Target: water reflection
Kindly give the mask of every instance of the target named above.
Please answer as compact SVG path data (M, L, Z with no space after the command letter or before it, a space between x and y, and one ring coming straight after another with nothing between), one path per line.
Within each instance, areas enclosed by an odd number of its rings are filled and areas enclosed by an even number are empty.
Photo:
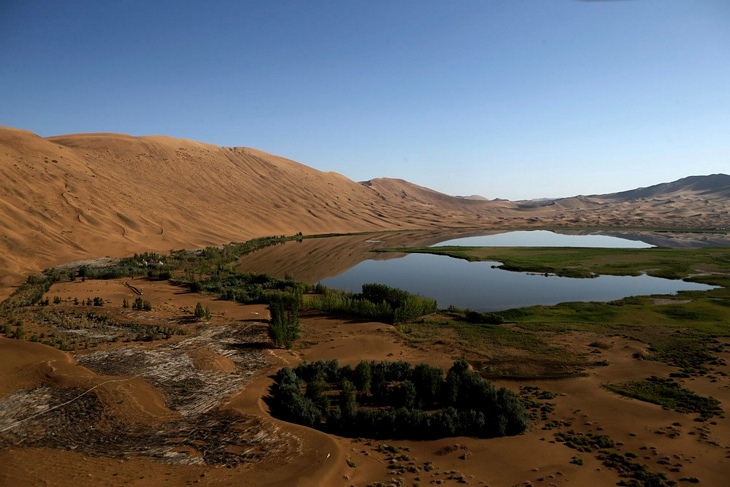
M574 279L509 272L492 268L493 262L469 262L448 257L422 254L374 253L374 249L400 247L426 247L436 245L455 245L454 240L464 245L511 245L548 246L552 243L561 246L588 246L645 248L651 245L638 241L643 239L659 245L672 239L671 235L631 234L632 240L596 235L588 240L577 234L567 235L544 231L494 232L487 236L482 232L473 231L456 234L452 232L409 232L343 236L311 239L269 247L243 257L237 270L269 274L281 278L287 277L311 283L321 282L328 287L359 292L363 283L375 282L393 286L436 299L441 307L454 306L482 311L489 311L541 304L547 305L568 301L609 301L632 295L671 294L681 290L706 290L712 287L694 283L648 277L602 276L592 279Z
M559 234L551 231L541 230L533 231L516 231L497 234L467 237L444 241L433 246L489 246L500 247L504 246L555 247L582 247L605 248L649 248L653 245L637 240L629 240L612 236L604 235Z
M661 279L644 275L636 277L622 276L601 276L590 279L578 279L513 272L492 268L495 262L473 262L442 256L423 254L410 254L403 258L390 262L365 261L338 276L325 279L320 282L326 286L338 289L359 292L363 283L374 282L396 287L436 299L441 309L450 305L482 311L493 311L535 305L550 305L568 301L609 301L636 295L663 294L673 294L680 290L705 290L713 288L707 285L676 280Z

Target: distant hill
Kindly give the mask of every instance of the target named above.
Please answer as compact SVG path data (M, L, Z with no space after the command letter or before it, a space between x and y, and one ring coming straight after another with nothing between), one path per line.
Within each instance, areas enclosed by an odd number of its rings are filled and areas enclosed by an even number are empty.
M684 192L687 192L702 196L706 196L712 198L730 198L730 175L722 174L715 174L706 176L691 176L683 178L673 182L657 184L645 188L641 188L605 195L597 196L606 199L629 200L634 200L644 198L658 197L663 195L667 196Z
M336 233L411 229L502 228L560 226L621 225L701 228L729 228L727 175L686 178L677 182L609 195L551 200L537 204L451 196L401 180L381 178L359 183L333 172L322 172L290 160L250 148L230 148L161 136L138 137L116 134L78 134L44 138L27 131L0 127L0 297L10 291L1 287L16 284L28 274L59 263L102 256L124 256L134 252L197 248L268 235Z

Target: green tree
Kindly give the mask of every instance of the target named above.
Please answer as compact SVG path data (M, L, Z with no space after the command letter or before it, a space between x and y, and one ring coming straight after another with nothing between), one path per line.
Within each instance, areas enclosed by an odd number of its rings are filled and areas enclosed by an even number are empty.
M371 370L370 363L365 361L360 361L354 370L353 377L354 384L358 391L364 394L369 394L370 392L372 374Z
M343 418L354 418L357 411L357 406L356 397L357 391L352 382L347 379L343 379L341 385L341 391L339 399L340 403L339 405Z
M417 394L416 388L414 384L409 380L404 380L398 388L397 393L397 406L405 408L410 409L414 408L416 404Z
M462 384L464 380L464 376L469 372L469 365L463 358L454 362L447 374L446 380L442 390L443 402L448 405L456 406L459 401L459 395Z
M269 306L271 316L268 329L269 335L275 346L279 347L283 346L288 349L292 348L293 343L298 337L300 333L300 327L298 311L299 301L296 299L278 296L271 299Z
M427 364L419 364L414 368L412 380L416 388L419 400L425 407L435 402L440 396L442 383L444 377L442 368L434 367Z

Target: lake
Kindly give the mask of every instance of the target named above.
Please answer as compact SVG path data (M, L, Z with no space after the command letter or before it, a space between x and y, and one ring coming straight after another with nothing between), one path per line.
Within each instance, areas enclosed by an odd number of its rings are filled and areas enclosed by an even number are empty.
M544 230L537 230L533 231L517 231L488 235L466 237L449 240L433 245L434 247L443 246L489 246L500 247L504 246L555 247L581 247L604 248L649 248L654 246L639 240L632 240L604 235L595 235L561 234Z
M550 305L568 301L609 301L637 295L672 294L682 290L705 290L713 288L702 284L644 276L601 276L589 279L579 279L514 272L493 268L498 262L471 262L445 256L414 254L372 253L373 249L409 246L417 247L446 245L495 246L533 246L646 248L652 246L644 242L601 235L567 235L544 231L519 231L454 239L453 235L420 233L386 234L377 237L359 235L312 239L270 247L243 257L238 270L271 274L277 277L288 277L346 291L359 292L363 283L380 283L437 299L440 308L453 306L481 311L492 311L536 305Z
M548 275L513 272L492 268L497 262L469 262L461 259L427 254L410 254L396 260L386 261L364 261L340 275L324 279L320 282L327 287L356 292L360 291L362 284L373 282L384 284L436 299L440 308L453 306L481 311L494 311L536 305L550 305L568 301L609 301L637 295L662 294L673 294L681 290L707 290L713 288L703 284L657 278L648 276L611 276L605 275L588 279L567 278Z

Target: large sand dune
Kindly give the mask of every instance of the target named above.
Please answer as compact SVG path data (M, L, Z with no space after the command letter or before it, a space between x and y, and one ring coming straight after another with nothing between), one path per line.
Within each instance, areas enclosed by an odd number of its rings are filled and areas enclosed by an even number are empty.
M104 256L121 256L146 250L162 251L222 244L266 235L448 228L500 228L538 226L624 225L699 228L730 227L730 214L727 208L728 176L694 179L636 193L523 202L491 201L453 197L400 180L376 179L359 184L337 173L321 171L251 148L229 148L160 136L138 137L116 134L79 134L45 138L17 129L0 127L0 295L7 295L12 287L30 273L62 262Z
M37 343L0 337L0 421L5 443L0 450L0 484L5 485L238 485L364 485L393 478L388 458L375 443L341 438L270 418L264 399L277 368L304 360L333 359L352 365L361 359L425 361L448 368L455 350L408 347L390 326L311 315L304 318L304 336L294 351L261 349L267 311L263 305L245 306L183 291L164 281L135 281L154 306L154 312L129 311L119 303L137 297L123 281L78 280L56 284L46 296L62 299L63 313L43 315L26 322L29 334L75 336L83 329L62 330L41 317L74 316L70 303L76 297L101 296L114 319L165 327L185 324L191 333L155 343L133 344L123 338L135 328L95 327L95 333L122 333L120 339L94 346L94 338L71 354ZM359 183L253 149L219 147L181 139L103 134L74 135L44 138L22 130L0 128L0 300L30 273L71 260L214 245L267 235L422 229L464 229L464 235L497 228L615 226L709 229L730 229L728 175L697 177L616 194L515 202L453 197L400 180L380 179ZM599 384L669 374L674 368L642 358L645 344L614 336L604 351L591 346L597 336L576 332L553 337L556 346L587 354L600 353L607 363L574 380L537 382L538 387L555 392L550 428L587 434L601 431L620 441L614 451L630 454L674 479L702 479L703 485L721 485L727 472L728 419L695 425L686 415L611 394ZM539 485L614 485L622 479L591 454L579 454L557 442L555 434L536 423L525 435L487 441L471 438L449 438L433 441L398 441L413 467L403 474L408 484ZM281 261L277 273L314 281L352 264L373 240L339 238L293 243L292 253L309 256L301 266ZM687 381L700 392L728 403L727 380L706 376ZM379 234L376 238L392 245L428 245L436 235L419 233ZM212 310L212 320L192 326L192 309L201 301ZM275 259L267 249L249 257L251 265ZM718 374L727 378L729 353L723 350ZM515 391L522 383L502 382Z

